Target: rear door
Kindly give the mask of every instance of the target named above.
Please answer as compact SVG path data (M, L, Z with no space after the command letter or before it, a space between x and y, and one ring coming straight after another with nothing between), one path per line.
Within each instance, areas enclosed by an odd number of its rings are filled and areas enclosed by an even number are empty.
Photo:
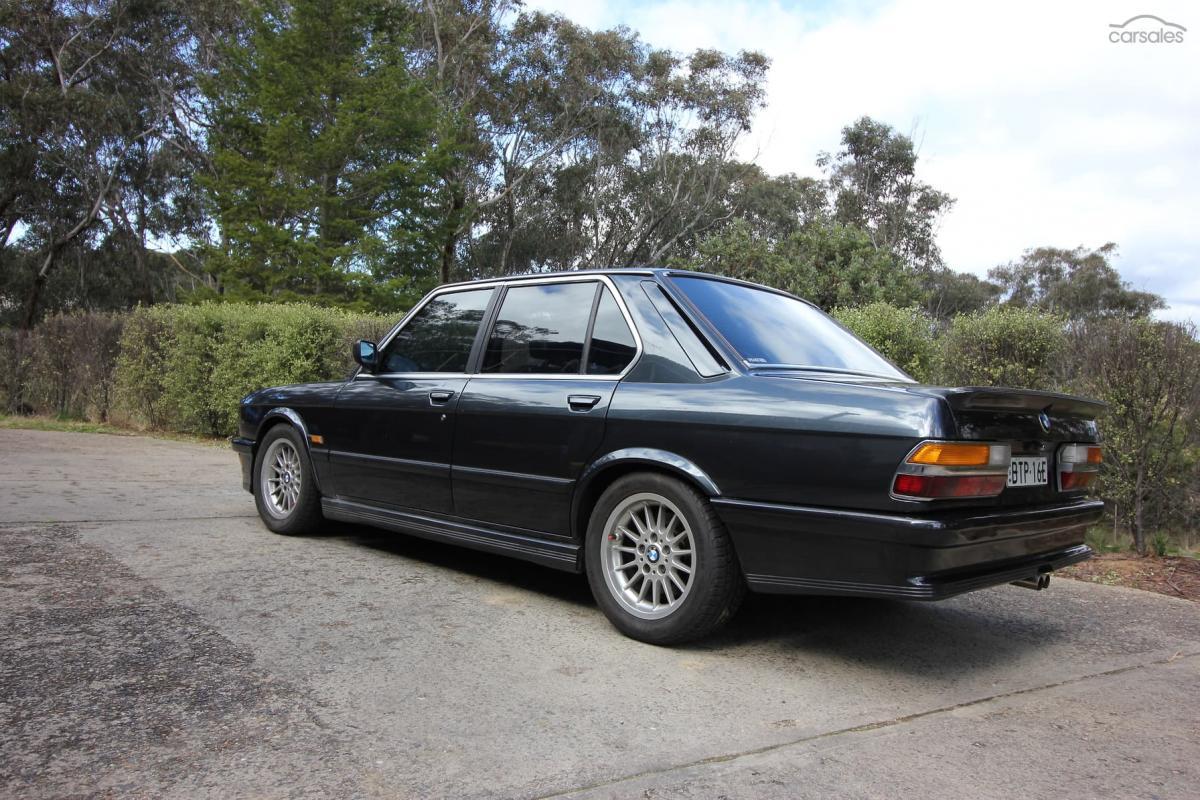
M494 288L460 290L436 295L417 311L381 349L379 372L372 374L361 372L341 390L335 405L333 430L326 438L336 494L382 506L451 513L450 466L456 409L468 379L467 370Z
M457 408L453 472L453 500L456 515L505 528L515 528L566 537L570 535L570 502L575 480L601 444L608 407L617 383L635 359L640 347L624 311L606 282L591 278L515 284L505 288L486 339L478 372L470 378Z

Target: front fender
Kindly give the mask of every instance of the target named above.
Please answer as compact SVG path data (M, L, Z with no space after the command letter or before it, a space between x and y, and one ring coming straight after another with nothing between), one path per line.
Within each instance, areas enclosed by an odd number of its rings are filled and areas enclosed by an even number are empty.
M257 449L261 441L263 431L271 425L273 420L283 420L294 426L301 434L310 464L314 464L313 477L319 493L321 490L320 471L315 468L316 461L311 450L311 445L309 429L301 415L294 409L287 407L276 407L268 411L263 417L259 424L255 435L254 452L256 457Z

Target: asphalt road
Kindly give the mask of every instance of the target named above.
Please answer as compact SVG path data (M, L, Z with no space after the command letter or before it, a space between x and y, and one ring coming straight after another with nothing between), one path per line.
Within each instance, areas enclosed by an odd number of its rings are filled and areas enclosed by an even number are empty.
M0 430L0 797L697 797L1194 798L1200 795L1200 608L1186 601L1059 579L1044 593L1006 586L937 604L753 596L723 634L696 646L665 650L622 638L600 616L581 577L366 529L331 524L326 537L276 537L258 523L232 453L221 448L130 437Z

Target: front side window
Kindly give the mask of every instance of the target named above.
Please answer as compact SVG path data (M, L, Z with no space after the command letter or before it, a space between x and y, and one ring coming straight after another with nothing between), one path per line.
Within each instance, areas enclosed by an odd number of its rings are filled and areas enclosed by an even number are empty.
M750 368L767 366L833 370L871 375L906 381L910 379L867 345L815 307L788 296L748 286L710 279L690 277L673 277L672 281L730 344Z
M431 300L410 320L388 345L382 359L382 373L465 373L474 340L493 291L489 288L443 294Z
M511 286L505 294L497 319L488 339L482 367L483 373L530 374L576 374L580 373L588 322L597 286L595 282Z

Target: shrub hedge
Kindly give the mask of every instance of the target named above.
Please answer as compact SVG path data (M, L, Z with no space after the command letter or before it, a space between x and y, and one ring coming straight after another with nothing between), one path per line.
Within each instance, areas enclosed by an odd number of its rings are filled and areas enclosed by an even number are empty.
M365 315L301 304L271 304L247 305L211 303L193 306L157 306L133 311L121 342L121 352L116 371L118 394L133 423L199 434L227 435L235 430L238 400L251 391L264 386L331 380L345 375L351 370L350 345L355 338L378 338L395 319L379 315Z
M940 339L939 353L938 382L953 385L1005 386L1017 388L1046 389L1058 388L1061 382L1057 369L1067 344L1066 321L1058 316L1031 310L999 306L984 311L956 316Z
M358 314L301 304L244 305L212 303L192 306L152 306L124 314L77 313L49 318L31 332L0 331L0 398L9 413L31 413L105 421L111 418L124 424L208 435L230 435L235 429L238 400L250 391L263 386L335 379L351 371L350 345L357 338L379 338L397 319L391 315Z
M350 345L355 338L378 339L397 318L393 315L360 314L302 304L206 304L196 305L159 305L121 314L80 313L50 317L31 332L0 331L0 400L9 413L38 413L209 435L229 435L235 428L238 399L261 386L335 379L351 371ZM1002 307L956 318L943 332L920 310L877 303L834 311L838 319L919 380L938 383L1000 385L1053 389L1061 383L1055 369L1068 342L1063 320L1036 312Z
M3 406L9 413L42 413L60 417L79 418L107 421L114 404L114 375L124 317L114 313L87 313L83 314L57 314L46 319L32 332L9 330L0 331L0 390L3 394Z
M877 302L865 306L836 309L833 314L840 322L913 377L922 382L931 382L936 359L935 327L932 318L915 308L898 308L887 303Z

